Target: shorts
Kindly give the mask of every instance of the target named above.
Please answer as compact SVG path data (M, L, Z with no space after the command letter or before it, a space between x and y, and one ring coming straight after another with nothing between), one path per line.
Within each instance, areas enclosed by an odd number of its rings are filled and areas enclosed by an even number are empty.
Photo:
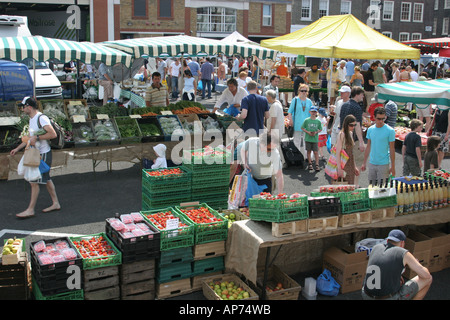
M322 147L326 146L327 142L328 135L326 134L321 134L323 135L319 135L319 138L318 147Z
M419 166L419 161L417 157L413 157L408 155L405 155L404 163L403 168L403 176L407 176L411 175L416 176L421 176L421 169Z
M418 292L419 291L419 287L417 283L413 280L409 280L403 284L398 292L394 294L393 295L392 297L384 299L385 300L409 300L413 299ZM364 300L377 300L369 296L362 289L362 296Z
M50 173L50 169L49 171L45 173L41 173L41 179L33 181L30 181L30 183L46 184L47 182L51 180ZM51 169L52 159L52 151L50 150L49 152L41 154L41 158Z
M314 142L310 142L306 141L305 142L306 151L309 151L318 152L318 143Z
M369 163L368 168L368 180L371 181L376 181L380 182L382 178L385 181L389 178L390 174L389 169L390 171L390 166L389 164L383 165L376 165Z
M417 117L418 119L422 117L431 117L430 108L429 106L427 107L423 109L422 109L418 107L416 107L416 111Z
M450 137L448 141L444 141L446 133L436 132L434 130L433 135L439 136L441 140L440 147L439 145L438 151L444 152L445 153L449 152L449 143Z

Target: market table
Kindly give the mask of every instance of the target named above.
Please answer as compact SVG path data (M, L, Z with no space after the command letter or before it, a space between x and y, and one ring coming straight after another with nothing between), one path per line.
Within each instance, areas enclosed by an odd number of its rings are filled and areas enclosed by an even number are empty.
M260 249L267 248L266 258L264 272L264 276L266 279L269 265L270 253L271 248L278 246L328 237L341 235L378 228L396 228L409 225L432 225L450 222L449 207L418 213L400 216L374 223L357 225L346 227L339 227L336 229L317 232L311 232L281 237L274 237L272 234L271 223L248 220L235 221L230 228L228 233L227 246L227 252L225 260L226 269L241 274L247 279L255 284L257 279L257 266Z

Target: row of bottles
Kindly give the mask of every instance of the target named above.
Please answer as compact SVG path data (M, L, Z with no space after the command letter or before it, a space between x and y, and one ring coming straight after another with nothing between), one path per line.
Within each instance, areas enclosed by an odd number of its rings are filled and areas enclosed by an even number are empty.
M448 181L436 180L434 181L424 181L423 183L409 184L411 185L396 181L397 199L397 209L396 211L397 215L401 215L436 209L446 207L450 204L449 191L449 186Z

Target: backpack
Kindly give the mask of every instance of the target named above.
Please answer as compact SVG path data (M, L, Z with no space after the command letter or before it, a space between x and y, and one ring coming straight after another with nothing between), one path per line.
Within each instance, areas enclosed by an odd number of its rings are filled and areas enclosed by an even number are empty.
M49 118L51 124L57 135L57 137L49 140L50 147L53 148L57 149L61 149L63 148L65 143L64 139L65 133L63 128L53 120L54 119ZM40 118L43 114L40 114L37 121L39 129L43 128L40 122Z

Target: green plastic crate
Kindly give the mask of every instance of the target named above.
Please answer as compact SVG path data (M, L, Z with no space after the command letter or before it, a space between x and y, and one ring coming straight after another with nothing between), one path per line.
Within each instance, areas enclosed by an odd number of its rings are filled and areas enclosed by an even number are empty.
M197 276L203 274L214 272L221 271L225 269L224 260L224 256L219 256L221 257L216 257L202 260L194 261L192 264L192 274L193 276Z
M163 251L160 253L159 264L160 268L162 266L169 265L175 263L180 263L191 262L194 260L192 248L179 248L175 249L172 249L167 251Z
M128 117L114 117L114 120L119 132L121 142L124 143L140 143L142 139L142 134L140 128L136 119ZM128 128L133 128L134 130L134 135L128 135L128 132L132 132L125 130Z
M183 194L176 197L171 198L167 198L169 199L163 197L153 198L148 197L146 194L142 194L142 207L144 211L149 210L153 210L161 208L172 207L180 204L181 203L187 202L191 201L191 195L190 193L188 194Z
M53 295L44 296L41 292L41 291L33 275L32 277L32 292L36 300L84 300L84 292L82 289L78 290L74 290L67 292L57 294Z
M184 263L176 263L159 267L157 268L156 277L158 283L164 283L189 278L192 276L192 267L191 262L186 262Z
M74 241L88 240L94 237L95 238L102 236L112 248L116 253L115 255L105 256L107 257L101 257L83 258L83 270L87 270L110 266L121 265L122 263L122 254L113 243L106 234L107 233L101 233L95 234L77 237L69 237L69 239L72 243L72 244L80 255L81 257L81 253L78 249L74 243Z
M260 221L273 222L277 223L286 222L297 220L303 220L309 218L309 206L303 206L301 207L296 207L283 209L277 210L279 209L255 208L249 207L249 216L251 220Z
M179 190L183 188L189 189L191 185L191 173L184 168L180 167L173 167L173 169L180 168L184 173L179 175L159 176L152 176L147 173L158 171L160 171L163 169L142 169L142 186L145 186L150 192L159 193L171 192L175 190Z
M342 210L342 214L346 214L350 213L367 211L371 209L371 206L370 199L361 199L363 200L345 201L341 201Z
M202 204L191 205L180 207L182 206L175 206L175 210L180 214L185 216L194 226L195 232L195 244L209 243L210 242L225 240L227 239L228 231L228 220L220 215L220 214L206 203L200 203ZM200 208L201 207L205 207L216 217L220 219L220 221L208 223L200 224L196 223L189 218L182 210L187 209L187 210Z
M368 188L360 188L358 189L353 190L355 191L343 192L334 193L322 192L314 192L316 191L311 192L311 196L313 197L330 196L335 197L339 197L342 201L346 202L358 200L365 200L369 198Z
M397 196L395 195L392 196L375 198L371 198L370 201L370 205L371 209L377 209L381 208L392 207L397 206Z
M271 209L280 210L302 207L308 207L308 198L305 194L305 196L299 198L291 199L283 199L269 200L258 198L249 198L249 208Z
M222 149L217 147L218 148L214 148L214 152L218 152L221 154L204 154L209 150L206 148L190 150L184 150L182 160L183 164L204 165L211 165L230 164L232 160L232 155L230 151ZM203 155L192 155L196 152L203 153Z
M174 250L172 249L191 247L194 245L194 237L195 233L194 226L191 221L184 216L179 213L171 207L168 207L157 210L148 210L140 212L143 217L147 221L160 232L160 251ZM186 226L171 230L161 230L146 216L157 213L163 211L171 211L174 216L179 218L179 219L188 226Z

